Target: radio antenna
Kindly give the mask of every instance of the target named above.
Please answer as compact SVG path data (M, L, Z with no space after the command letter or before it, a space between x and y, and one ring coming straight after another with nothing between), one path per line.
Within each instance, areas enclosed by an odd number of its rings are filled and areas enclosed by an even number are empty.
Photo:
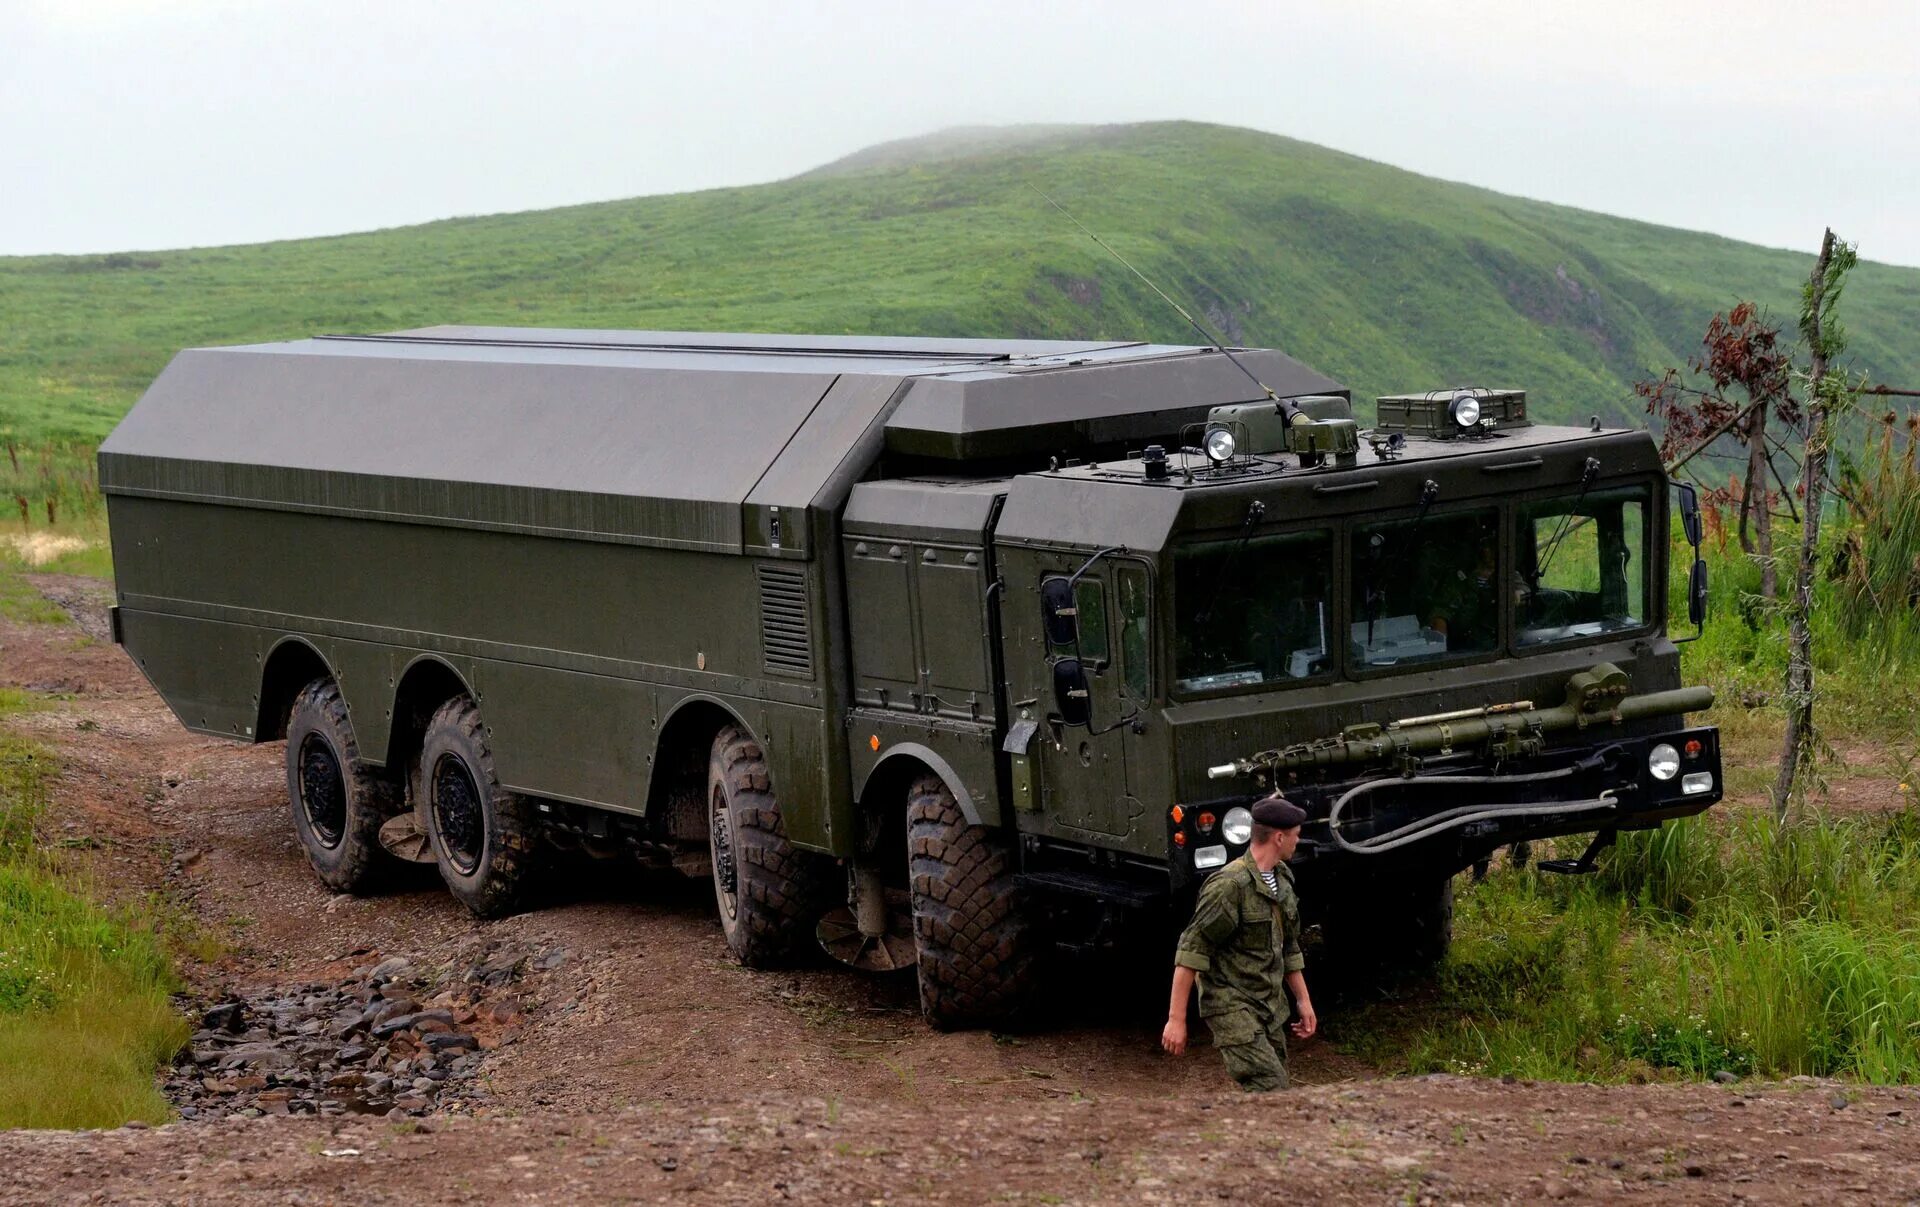
M1060 213L1072 224L1137 277L1170 306L1213 347L1220 352L1270 399L1281 401L1276 392L1262 381L1225 347L1221 339L1197 320L1182 306L1096 233L1089 229L1062 205L1030 182L1023 182L1030 189Z

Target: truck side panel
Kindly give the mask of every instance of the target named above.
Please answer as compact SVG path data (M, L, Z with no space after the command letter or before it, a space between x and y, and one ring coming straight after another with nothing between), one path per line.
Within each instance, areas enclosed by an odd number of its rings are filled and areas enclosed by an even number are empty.
M832 753L820 704L821 630L810 603L813 563L291 512L123 496L111 498L111 520L126 646L180 717L193 728L251 740L267 651L289 632L309 638L339 677L367 758L384 764L390 755L390 712L399 674L420 652L434 653L457 667L480 697L503 779L524 792L634 811L645 801L659 719L688 694L721 699L762 736L796 840L825 847Z

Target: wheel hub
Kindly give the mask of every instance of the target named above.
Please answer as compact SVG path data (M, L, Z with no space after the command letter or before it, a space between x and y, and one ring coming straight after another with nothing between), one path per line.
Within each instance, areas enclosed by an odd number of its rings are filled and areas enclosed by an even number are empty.
M455 870L465 876L478 869L485 841L484 821L478 789L471 775L460 759L444 754L435 766L431 784L433 817L445 855Z
M308 733L299 748L298 766L301 807L309 827L316 840L327 849L337 848L344 837L347 814L347 795L341 763L331 744L318 733Z

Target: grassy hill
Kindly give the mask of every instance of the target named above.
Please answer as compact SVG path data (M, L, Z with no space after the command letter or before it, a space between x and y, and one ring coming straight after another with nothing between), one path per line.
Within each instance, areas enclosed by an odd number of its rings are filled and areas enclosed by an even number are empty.
M1750 296L1790 324L1811 257L1519 199L1439 181L1282 137L1216 126L1177 124L958 131L874 148L798 178L771 184L442 222L348 236L196 250L0 259L0 431L23 439L100 437L179 347L452 322L910 334L1191 338L1176 316L1022 185L1044 187L1175 294L1207 313L1232 341L1280 347L1353 385L1358 395L1474 382L1528 387L1545 416L1636 415L1631 382L1690 353L1710 312ZM1920 270L1862 265L1846 304L1859 365L1896 385L1920 385Z

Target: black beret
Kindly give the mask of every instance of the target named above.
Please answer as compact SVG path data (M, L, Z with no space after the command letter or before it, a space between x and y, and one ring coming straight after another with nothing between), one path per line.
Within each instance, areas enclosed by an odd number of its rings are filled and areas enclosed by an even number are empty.
M1273 796L1256 803L1251 810L1253 820L1256 824L1275 829L1288 829L1300 826L1308 819L1304 810L1281 797Z

